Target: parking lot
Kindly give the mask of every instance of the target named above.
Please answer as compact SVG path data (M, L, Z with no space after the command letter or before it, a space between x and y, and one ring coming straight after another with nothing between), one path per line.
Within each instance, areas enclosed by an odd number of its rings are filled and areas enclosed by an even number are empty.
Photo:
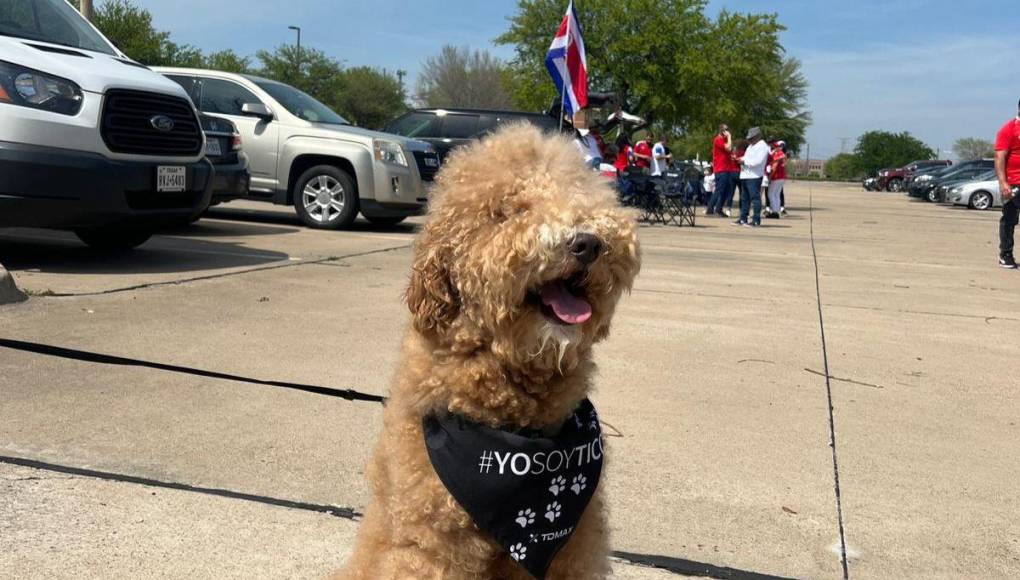
M840 529L844 529L852 578L1020 577L1020 504L1016 492L1020 410L1016 366L1020 327L1020 274L996 268L997 213L936 206L897 194L864 192L859 186L797 182L787 186L790 217L753 230L699 215L697 228L642 226L643 267L632 294L621 303L611 338L599 348L596 402L611 438L607 476L617 575L622 578L671 578L678 574L744 578L841 578ZM97 256L68 234L38 230L0 230L0 259L32 299L0 309L0 422L0 569L7 578L319 578L339 566L349 552L367 496L362 470L378 432L382 407L372 396L387 394L408 314L402 302L416 222L388 228L359 223L351 232L310 231L287 209L247 202L228 204L193 226L163 233L132 254Z

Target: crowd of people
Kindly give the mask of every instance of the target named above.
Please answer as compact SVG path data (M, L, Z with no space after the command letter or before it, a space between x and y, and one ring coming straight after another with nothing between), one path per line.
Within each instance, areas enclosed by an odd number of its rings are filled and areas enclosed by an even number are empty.
M786 143L780 139L767 143L760 128L754 127L749 130L744 141L735 143L727 124L721 124L713 141L712 166L706 169L706 190L712 190L705 212L706 216L716 215L730 218L735 193L739 190L740 210L739 217L733 224L738 226L757 227L761 225L762 213L762 191L766 193L764 217L777 219L786 215L784 186L786 178Z
M721 124L713 141L711 165L705 168L698 195L706 204L705 215L731 216L735 194L739 191L739 217L733 224L739 226L760 227L762 217L778 219L787 215L784 190L787 160L785 142L781 140L766 141L760 128L754 127L749 130L745 140L734 141L727 124ZM626 131L622 131L613 143L606 144L598 127L588 127L585 118L579 124L575 118L576 136L575 141L587 164L610 178L618 178L633 172L644 173L653 177L662 176L673 163L673 156L668 145L668 133L651 129L645 138L632 144ZM762 206L763 192L765 196L764 213Z

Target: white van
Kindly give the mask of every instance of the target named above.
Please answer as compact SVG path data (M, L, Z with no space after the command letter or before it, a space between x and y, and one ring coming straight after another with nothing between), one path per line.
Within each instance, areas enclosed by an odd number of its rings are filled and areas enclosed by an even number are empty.
M103 249L127 249L144 243L155 229L166 224L187 222L209 206L214 171L205 156L205 138L194 107L182 87L126 57L64 0L0 0L0 227L35 227L74 230L84 242Z

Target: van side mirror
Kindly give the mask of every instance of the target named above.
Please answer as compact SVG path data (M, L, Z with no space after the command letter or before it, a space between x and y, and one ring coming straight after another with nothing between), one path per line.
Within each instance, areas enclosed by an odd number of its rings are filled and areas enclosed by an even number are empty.
M264 121L271 121L274 119L274 115L270 109L265 105L261 103L244 103L241 108L241 111L243 115L256 117Z

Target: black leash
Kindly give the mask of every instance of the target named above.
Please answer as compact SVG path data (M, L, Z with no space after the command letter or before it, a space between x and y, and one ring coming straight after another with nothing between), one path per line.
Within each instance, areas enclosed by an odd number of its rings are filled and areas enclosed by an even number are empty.
M0 347L37 354L93 363L122 366L131 366L186 374L209 378L242 382L259 385L278 387L344 399L351 401L360 401L378 403L384 403L386 398L379 395L365 393L352 389L337 389L291 382L256 379L227 373L103 354L31 342L0 338Z

